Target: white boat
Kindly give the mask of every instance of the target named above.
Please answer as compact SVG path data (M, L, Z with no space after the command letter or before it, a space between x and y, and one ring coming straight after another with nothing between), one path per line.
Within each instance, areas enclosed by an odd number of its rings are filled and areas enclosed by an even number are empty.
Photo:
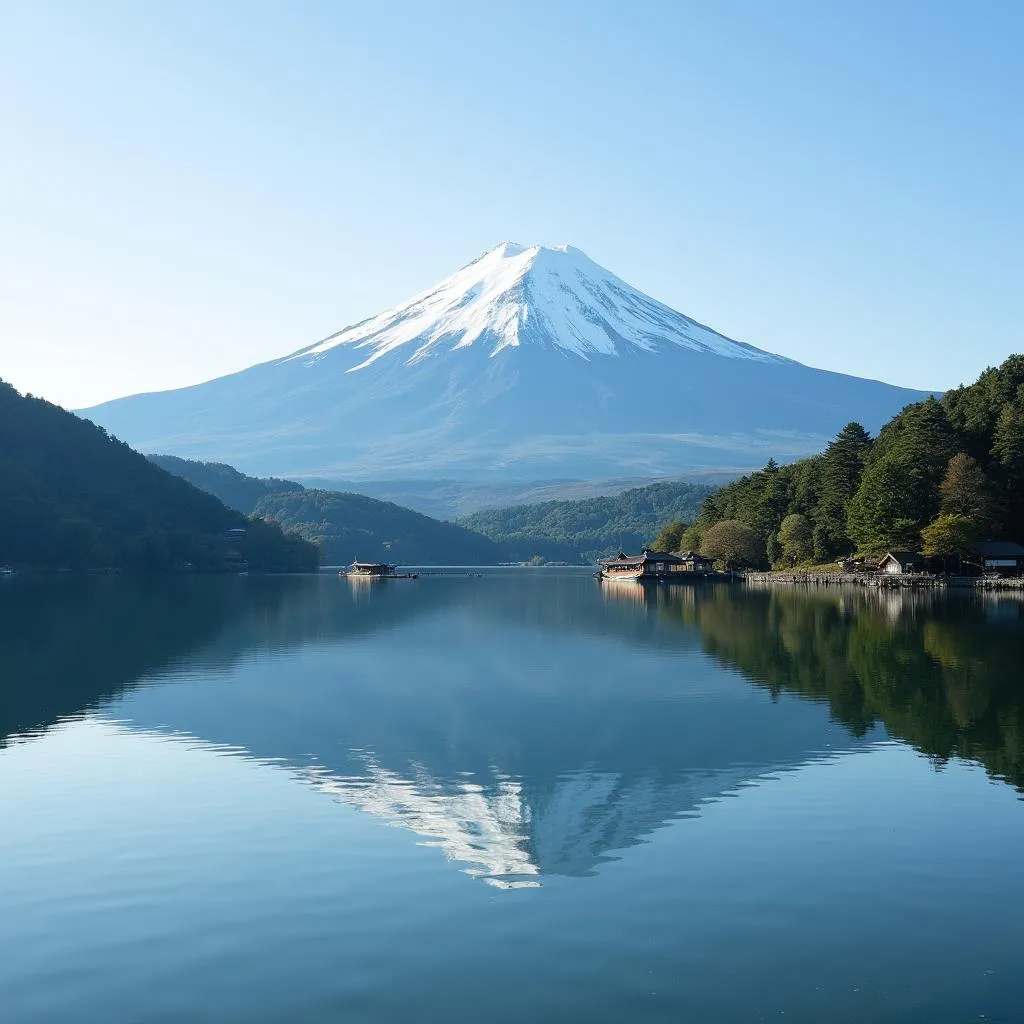
M418 573L397 573L397 566L389 563L370 563L355 561L349 566L339 571L339 575L347 576L349 579L358 580L409 579L417 579Z

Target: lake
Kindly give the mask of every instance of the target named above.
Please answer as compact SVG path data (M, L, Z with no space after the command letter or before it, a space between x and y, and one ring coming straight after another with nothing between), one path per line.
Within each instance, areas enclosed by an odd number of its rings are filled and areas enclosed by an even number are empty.
M355 584L340 577L0 580L0 1017L11 1022L609 1022L1008 1022L1024 1020L1024 633L1021 601L968 593L772 590L708 584L649 590L599 584L583 570L553 569L422 576L419 580Z

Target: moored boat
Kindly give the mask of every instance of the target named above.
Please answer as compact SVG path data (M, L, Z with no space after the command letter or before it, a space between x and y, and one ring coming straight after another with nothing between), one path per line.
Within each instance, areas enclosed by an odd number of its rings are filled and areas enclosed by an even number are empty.
M339 571L339 575L346 576L351 579L366 580L397 579L416 579L419 575L415 573L398 573L396 565L388 563L373 563L354 561L351 565Z

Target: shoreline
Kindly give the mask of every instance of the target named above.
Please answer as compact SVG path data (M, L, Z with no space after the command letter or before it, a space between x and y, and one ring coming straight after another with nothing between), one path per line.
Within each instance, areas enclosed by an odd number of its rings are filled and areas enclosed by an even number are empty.
M1024 577L996 579L990 580L978 577L937 577L924 574L878 574L797 572L769 573L742 573L743 582L750 584L789 586L860 586L881 589L929 589L1024 590Z

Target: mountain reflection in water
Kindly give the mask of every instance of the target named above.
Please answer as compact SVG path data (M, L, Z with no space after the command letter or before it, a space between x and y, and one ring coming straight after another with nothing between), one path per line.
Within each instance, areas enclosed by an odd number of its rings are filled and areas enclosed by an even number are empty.
M1018 789L1024 786L1024 718L1019 675L1021 604L1011 599L909 592L769 590L714 584L655 588L597 585L587 573L496 573L480 579L440 578L354 590L338 578L230 579L26 581L0 591L0 660L7 680L0 694L0 745L39 734L65 719L97 714L133 729L183 735L276 767L350 806L411 830L476 876L505 889L536 886L546 874L585 876L659 828L776 773L896 738L941 762L954 756L973 760Z

